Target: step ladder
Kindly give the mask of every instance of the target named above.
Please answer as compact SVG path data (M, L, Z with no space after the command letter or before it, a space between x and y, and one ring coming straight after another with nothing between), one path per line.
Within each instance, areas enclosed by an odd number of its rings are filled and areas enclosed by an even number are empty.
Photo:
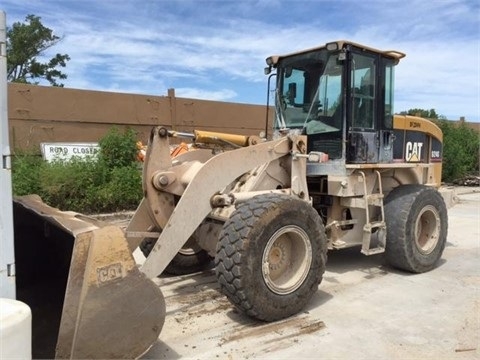
M382 186L382 181L380 172L377 169L375 172L377 177L378 185L378 193L368 193L367 187L366 174L362 171L359 172L363 179L364 193L363 200L364 200L366 216L366 222L363 228L362 248L361 253L368 255L372 255L382 253L385 251L386 237L386 227L384 209L384 201L383 203L384 196ZM380 220L372 221L369 206L380 207ZM375 247L371 248L372 234L375 234L377 238L377 243Z

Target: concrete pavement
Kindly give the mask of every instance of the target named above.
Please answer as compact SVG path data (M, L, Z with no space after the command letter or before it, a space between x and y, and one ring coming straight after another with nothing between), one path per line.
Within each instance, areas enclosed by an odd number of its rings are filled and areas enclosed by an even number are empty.
M238 312L219 291L213 271L178 277L163 277L156 279L166 298L167 308L167 319L159 340L143 358L169 359L383 359L480 359L480 193L477 188L457 191L458 203L449 210L449 228L446 248L438 267L432 271L424 274L411 274L395 270L386 265L382 254L368 257L361 254L358 249L330 252L326 272L318 291L304 312L280 322L264 323L253 320Z

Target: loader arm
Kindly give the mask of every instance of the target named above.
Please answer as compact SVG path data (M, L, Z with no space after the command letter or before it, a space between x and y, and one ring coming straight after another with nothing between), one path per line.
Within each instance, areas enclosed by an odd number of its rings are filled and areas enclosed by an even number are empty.
M140 269L147 277L152 278L160 275L169 263L212 209L211 200L212 196L244 173L258 166L289 154L291 149L291 140L287 137L276 140L221 153L211 158L198 168L186 187L179 201L173 210L152 251ZM155 179L168 179L171 175L163 164L164 173L149 169L150 178L144 179L147 184L155 184ZM164 191L159 190L159 184L146 187L146 197L151 201L163 196ZM161 142L165 140L165 132L161 128L156 130L151 138L153 145L156 141ZM155 156L147 153L146 165L150 167L148 155ZM157 201L152 202L157 206ZM150 213L155 214L155 209ZM179 181L172 179L174 183ZM165 213L161 210L157 213Z

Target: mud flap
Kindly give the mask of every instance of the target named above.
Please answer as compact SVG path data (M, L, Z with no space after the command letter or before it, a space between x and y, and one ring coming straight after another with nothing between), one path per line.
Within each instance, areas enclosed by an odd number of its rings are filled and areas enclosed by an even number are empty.
M32 358L138 358L158 339L165 318L165 304L163 296L158 286L139 271L122 230L114 226L107 226L76 213L62 212L47 206L37 197L30 196L15 199L14 203L17 298L30 306L33 314L32 335Z

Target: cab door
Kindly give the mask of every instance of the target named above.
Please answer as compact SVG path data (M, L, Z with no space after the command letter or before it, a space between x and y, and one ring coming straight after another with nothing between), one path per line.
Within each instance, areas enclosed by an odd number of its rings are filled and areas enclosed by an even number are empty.
M347 163L384 163L393 161L393 66L393 62L379 54L373 53L352 51L350 55L349 84L347 91L348 104L347 109Z
M380 96L379 100L378 113L380 115L378 120L379 132L379 163L389 163L393 162L394 144L395 137L393 127L394 110L393 106L394 96L394 68L395 64L392 59L381 57L381 71L379 79L381 85L379 94Z
M348 131L347 144L347 162L352 163L377 163L379 144L377 124L377 64L378 60L376 54L364 54L352 52L350 57L349 86L347 90L348 97L347 116Z

